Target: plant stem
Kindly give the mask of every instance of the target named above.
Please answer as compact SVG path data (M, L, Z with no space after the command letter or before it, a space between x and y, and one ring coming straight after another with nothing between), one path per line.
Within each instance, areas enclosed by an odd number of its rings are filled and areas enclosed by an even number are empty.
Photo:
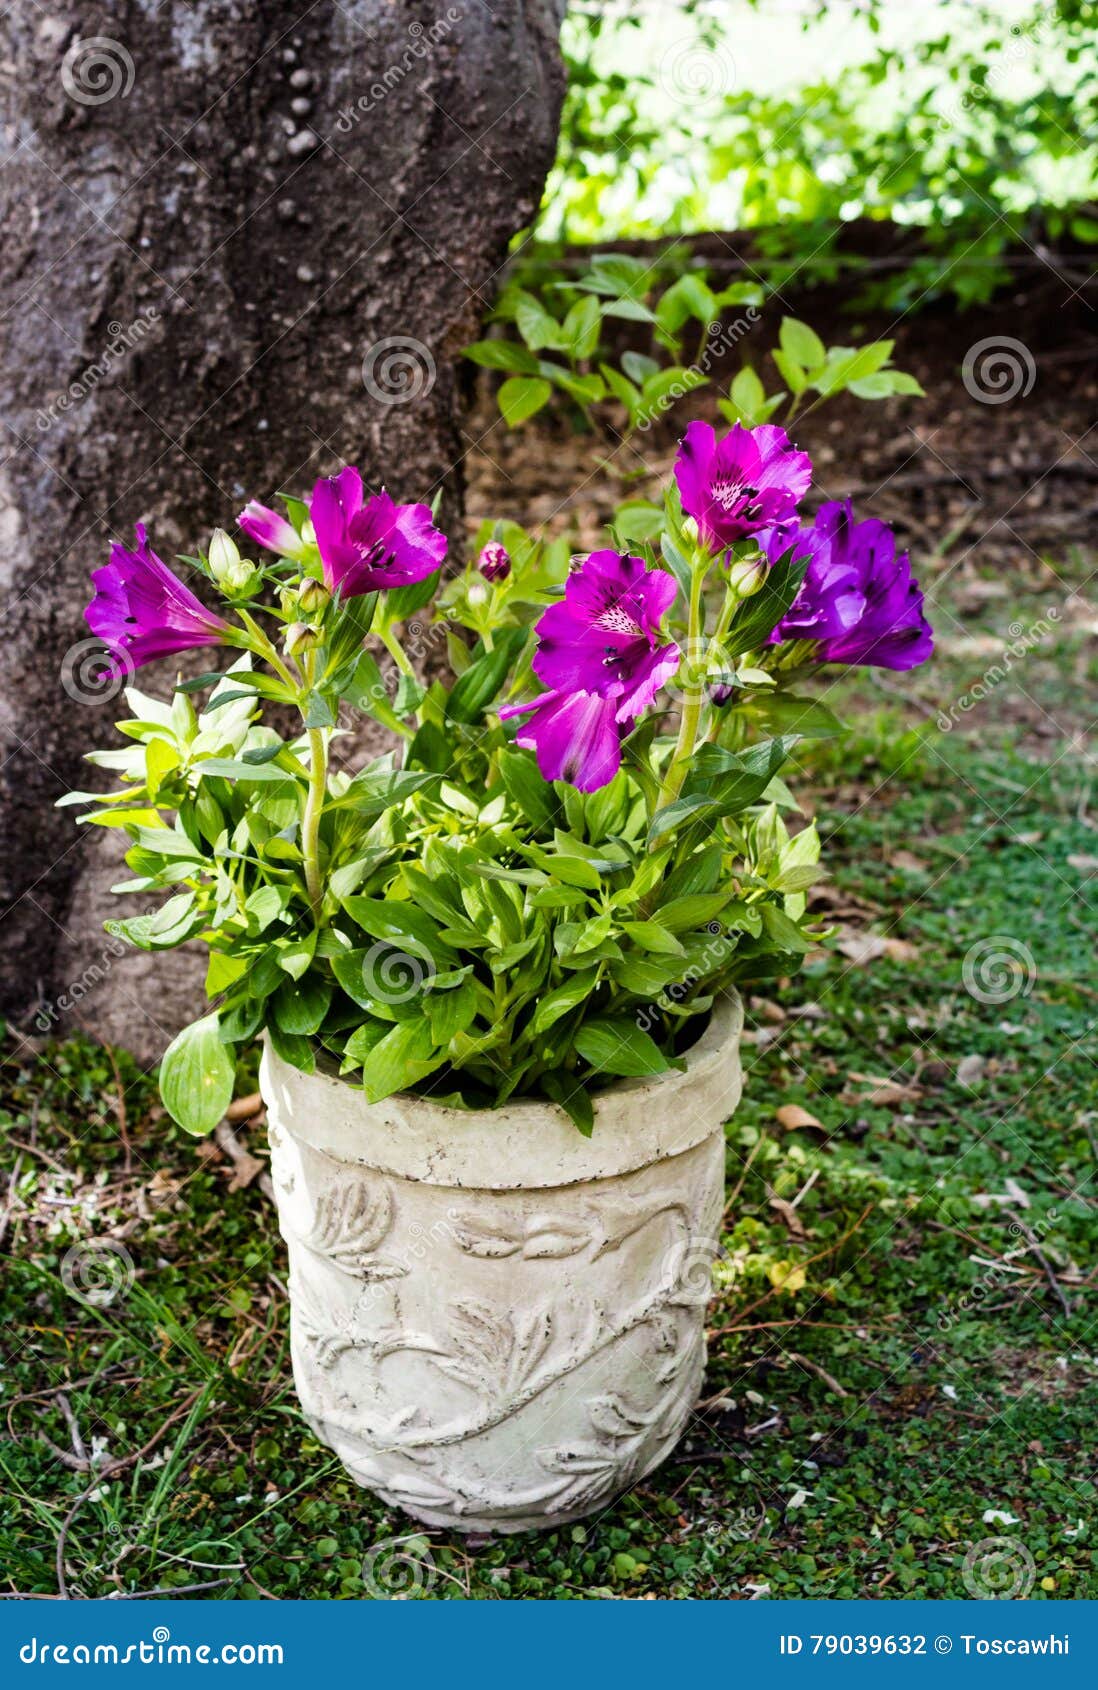
M414 670L412 664L392 629L384 626L376 630L380 639L401 672L405 675L414 678Z
M694 748L703 700L703 685L699 679L695 685L692 679L685 689L678 737L673 754L658 795L657 806L662 809L676 798L684 780L688 763ZM695 563L692 575L689 605L687 649L687 663L693 666L701 641L703 622L702 589L709 565L707 560Z
M302 823L302 845L307 889L314 920L319 925L324 890L319 863L319 836L322 811L327 789L328 750L326 734L324 729L308 729L310 752L310 776L308 793Z

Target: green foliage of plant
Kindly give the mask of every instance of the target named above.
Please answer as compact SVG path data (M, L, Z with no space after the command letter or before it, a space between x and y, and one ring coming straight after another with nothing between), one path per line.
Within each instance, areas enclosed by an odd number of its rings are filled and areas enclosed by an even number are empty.
M562 396L575 413L592 421L597 405L612 398L625 407L628 432L645 427L667 410L674 399L708 382L709 336L721 333L720 314L731 307L747 307L747 324L753 322L765 293L756 283L738 283L714 292L703 269L690 269L669 282L655 266L625 253L596 254L587 270L572 280L561 280L559 272L540 263L504 286L490 320L510 327L518 339L488 338L466 347L466 356L481 367L506 374L496 396L500 411L508 425L516 428L545 407L555 395ZM649 337L649 351L627 350L618 365L612 362L607 330L622 322L643 325ZM693 362L683 362L691 355L688 340L695 344Z
M169 894L155 909L112 923L112 930L152 954L198 939L210 952L205 988L216 1009L174 1040L161 1065L162 1096L173 1117L197 1134L215 1127L232 1093L232 1050L265 1031L279 1056L308 1073L324 1058L375 1100L429 1082L433 1097L475 1107L534 1092L555 1096L582 1131L591 1131L590 1089L618 1076L659 1073L674 1063L719 991L731 983L794 971L818 932L805 918L805 890L817 876L818 839L811 825L791 838L779 810L796 807L779 773L798 740L837 727L830 713L784 692L786 676L751 668L750 655L790 605L805 569L787 557L739 588L729 573L716 647L732 681L747 688L742 707L705 710L706 658L683 665L681 718L674 736L651 714L624 740L621 770L595 791L546 780L497 715L502 703L531 691L532 616L559 594L568 554L504 524L494 532L511 545L510 573L489 583L474 560L444 587L437 610L456 678L420 683L397 631L421 611L432 581L347 599L320 589L315 545L286 529L298 560L246 567L246 587L227 593L240 625L225 636L246 648L228 671L179 682L169 703L128 687L123 749L90 754L122 782L110 794L73 793L63 802L91 804L82 821L128 832L126 895ZM702 586L717 556L686 531L677 499L669 496L662 522L662 549L683 590L667 622L691 650L702 641ZM351 773L332 769L329 751L359 711L391 729L404 744ZM287 733L264 718L269 706L297 712L300 728ZM785 716L770 714L768 698L787 697ZM383 675L368 636L394 665ZM280 651L259 618L283 632ZM758 554L751 540L729 554Z
M521 341L490 337L467 348L465 354L484 369L509 373L497 392L497 403L508 426L519 427L560 393L589 427L597 427L614 402L624 410L626 438L666 415L683 396L710 383L719 356L739 343L744 364L718 408L728 421L751 427L769 421L784 403L787 421L797 415L812 394L808 410L845 391L865 401L924 392L914 377L891 366L893 340L826 347L809 325L786 315L780 321L780 344L770 355L785 386L768 395L751 361L749 334L759 320L763 291L754 284L737 284L714 294L701 271L689 271L659 291L658 269L626 254L596 254L589 271L572 283L546 278L537 292L516 282L503 291L494 319L512 326ZM652 352L627 349L614 364L609 350L598 353L606 320L623 318L649 326ZM694 362L684 365L686 331L702 324ZM569 359L568 365L538 355L550 346ZM742 314L725 324L721 312L743 307Z

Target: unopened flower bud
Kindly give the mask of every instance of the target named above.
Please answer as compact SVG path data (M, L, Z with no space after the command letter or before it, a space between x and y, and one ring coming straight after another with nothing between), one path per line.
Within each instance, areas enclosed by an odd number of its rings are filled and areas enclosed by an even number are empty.
M219 528L213 531L208 547L208 559L212 576L220 586L230 593L238 592L247 587L256 571L254 564L242 558L235 542L227 532Z
M742 559L732 564L728 578L729 586L740 599L752 596L760 590L766 579L769 568L768 560L760 554L753 558Z
M700 533L697 521L693 516L686 516L683 521L682 530L684 536L693 542L697 542L700 537Z
M300 622L294 622L287 627L284 639L284 649L289 656L294 656L314 648L318 642L319 631L311 625Z
M478 569L485 580L491 583L506 580L511 572L511 558L505 547L499 542L492 541L486 544L481 551L478 560Z
M323 613L330 600L330 594L322 582L310 578L304 582L298 592L297 601L302 613L309 616Z
M710 683L708 690L708 696L712 705L718 708L725 706L736 696L737 688L731 680L719 679Z

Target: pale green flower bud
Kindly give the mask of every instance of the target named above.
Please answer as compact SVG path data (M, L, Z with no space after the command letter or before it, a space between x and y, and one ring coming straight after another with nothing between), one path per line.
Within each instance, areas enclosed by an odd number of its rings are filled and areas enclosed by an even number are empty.
M764 584L769 570L768 560L760 554L753 558L742 559L732 564L729 571L728 580L729 587L741 599L752 596L760 590Z
M323 583L310 578L303 583L297 594L298 605L303 614L308 616L323 614L330 600L330 595Z
M284 649L289 656L295 656L312 649L318 644L319 630L311 625L301 622L294 622L287 627L284 639Z
M228 593L237 593L247 587L256 572L255 565L242 558L236 543L225 530L218 528L212 532L209 544L208 559L213 578Z

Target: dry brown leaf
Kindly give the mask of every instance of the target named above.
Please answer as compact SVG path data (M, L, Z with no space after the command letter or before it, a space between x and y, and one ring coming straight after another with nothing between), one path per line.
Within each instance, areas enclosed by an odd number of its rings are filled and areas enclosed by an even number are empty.
M769 1205L780 1217L786 1227L791 1238L802 1242L806 1237L806 1232L797 1211L790 1202L780 1197L773 1196L769 1198Z
M238 1157L234 1157L232 1172L227 1188L230 1192L244 1189L249 1186L254 1179L265 1171L266 1163L243 1150Z
M912 853L904 849L898 849L887 857L889 865L903 870L907 872L920 873L928 872L928 865Z
M778 1123L786 1130L797 1130L807 1128L825 1131L823 1125L816 1117L796 1103L779 1106L775 1113Z
M1086 854L1067 854L1067 864L1079 873L1088 877L1098 874L1098 857Z
M985 1059L981 1054L974 1053L963 1058L957 1068L955 1077L958 1084L968 1087L974 1086L982 1077L985 1065Z
M864 966L886 956L895 961L909 961L918 956L917 948L908 941L898 938L865 932L855 928L845 927L840 930L837 946L838 950L856 966Z
M233 1122L246 1121L256 1115L262 1107L262 1096L257 1092L240 1098L234 1099L229 1105L226 1111L226 1118Z
M837 949L856 966L864 966L878 959L887 952L887 942L882 936L870 934L847 929L837 941Z
M751 1002L751 1008L753 1012L759 1019L772 1024L783 1024L787 1018L787 1013L780 1005L770 1000L752 997Z

